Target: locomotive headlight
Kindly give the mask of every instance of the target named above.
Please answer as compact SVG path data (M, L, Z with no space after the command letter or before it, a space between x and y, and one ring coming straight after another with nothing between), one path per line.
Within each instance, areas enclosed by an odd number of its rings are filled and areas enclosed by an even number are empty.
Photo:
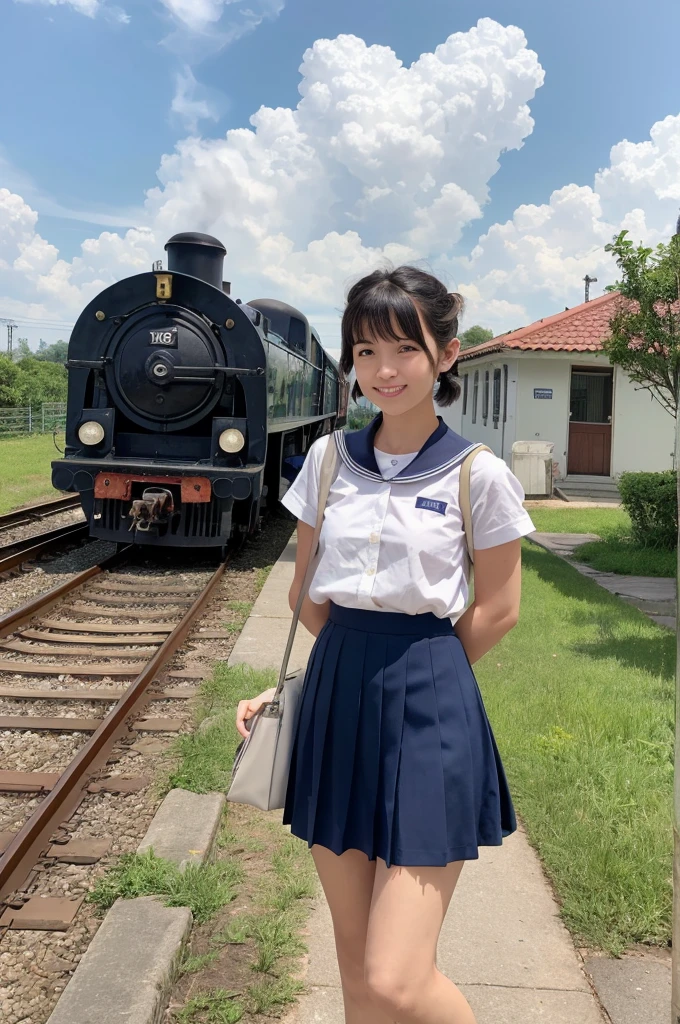
M99 422L93 421L87 421L78 428L78 438L83 444L92 446L100 443L105 438L105 431L103 427Z
M229 428L220 434L218 440L219 447L225 452L231 454L239 452L245 446L245 438L240 430L233 428Z

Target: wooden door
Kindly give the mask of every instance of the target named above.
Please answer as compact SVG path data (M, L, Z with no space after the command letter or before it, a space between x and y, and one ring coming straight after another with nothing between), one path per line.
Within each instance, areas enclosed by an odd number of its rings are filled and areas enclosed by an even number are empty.
M605 370L572 367L570 402L569 440L567 474L597 475L610 476L611 453L613 378L613 371L610 367Z
M611 459L611 423L569 422L568 474L599 475L609 476Z

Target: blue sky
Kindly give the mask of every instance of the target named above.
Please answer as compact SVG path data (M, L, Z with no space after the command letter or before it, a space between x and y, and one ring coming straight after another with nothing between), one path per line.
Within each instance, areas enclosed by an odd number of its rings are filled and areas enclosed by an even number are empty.
M299 0L259 0L262 22L230 44L217 38L239 24L241 0L219 10L221 0L124 0L117 6L102 0L5 0L0 17L3 41L0 82L5 100L0 116L0 184L39 216L32 229L52 252L26 270L20 246L35 248L32 237L22 235L18 252L4 260L22 279L0 280L0 316L51 316L67 324L78 312L78 299L89 300L97 283L123 275L128 257L102 258L87 276L72 260L82 258L82 243L114 231L129 249L125 231L145 221L162 256L163 224L186 230L197 225L174 222L158 201L152 214L142 212L146 190L157 186L160 161L183 139L220 140L232 128L249 128L249 118L260 106L296 109L303 53L317 41L347 34L392 50L406 67L456 33L468 33L482 17L520 28L546 75L527 102L535 124L520 147L498 155L500 169L467 189L479 206L478 214L463 216L448 248L440 243L422 254L450 274L452 287L468 284L474 317L500 330L520 326L515 321L557 311L556 270L524 260L519 278L492 292L489 285L498 239L492 233L474 267L468 261L479 238L496 225L507 224L521 205L549 206L552 193L570 185L593 188L595 172L610 165L610 149L625 140L644 145L654 124L680 114L680 78L674 70L680 29L680 4L667 0L644 5L628 0L548 4L534 0L490 0L484 4L463 0L379 0L345 0L341 5ZM663 183L673 172L672 140L678 129L673 124L653 162L663 164L662 182L642 149L618 162L610 210L599 218L586 194L574 195L570 221L591 215L580 241L562 224L560 240L545 237L551 253L559 248L566 303L578 301L583 266L570 265L592 246L599 250L590 273L606 266L600 253L607 229L631 223L655 236L668 228L671 207L680 203ZM341 275L330 287L327 303L318 287L293 290L295 299L331 322L345 278ZM404 243L403 225L379 222L358 232L372 248ZM244 282L286 290L284 271L273 274L251 254ZM286 231L298 249L348 224L310 224L307 237ZM196 163L192 155L192 178L184 166L169 176L179 191L186 180L195 185ZM199 17L206 6L222 18L205 29ZM55 249L68 287L60 292L55 279ZM546 276L536 287L525 285L533 273ZM526 244L526 229L517 227L517 247ZM638 197L632 193L641 173L644 178ZM643 224L632 212L638 208L647 215ZM422 250L429 249L422 233L417 236ZM435 188L447 182L444 169ZM231 273L238 278L236 252ZM218 204L230 204L228 190Z

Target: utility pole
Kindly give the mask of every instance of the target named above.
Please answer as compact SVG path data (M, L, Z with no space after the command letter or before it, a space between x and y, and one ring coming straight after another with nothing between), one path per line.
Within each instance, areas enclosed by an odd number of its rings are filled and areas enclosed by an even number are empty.
M585 302L589 301L590 284L598 282L596 277L590 277L587 273L584 279L585 283Z
M13 348L13 330L19 326L10 319L4 318L0 318L0 323L4 323L7 327L7 353L11 359Z

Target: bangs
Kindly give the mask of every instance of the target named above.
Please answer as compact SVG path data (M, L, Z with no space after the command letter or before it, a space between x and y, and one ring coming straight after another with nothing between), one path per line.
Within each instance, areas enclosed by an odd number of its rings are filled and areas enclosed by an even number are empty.
M411 297L399 287L389 282L384 281L358 295L354 302L347 306L343 317L342 332L343 354L351 358L352 347L360 341L378 339L398 341L408 339L416 343L431 356L424 337L417 309Z

